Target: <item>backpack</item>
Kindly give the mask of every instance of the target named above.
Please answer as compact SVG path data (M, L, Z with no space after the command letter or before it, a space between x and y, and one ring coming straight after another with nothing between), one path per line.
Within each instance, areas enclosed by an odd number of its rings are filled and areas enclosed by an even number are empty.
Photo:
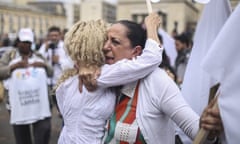
M0 79L0 102L2 102L4 98L5 94L5 89L3 83L2 79L1 81ZM9 53L9 62L13 59L15 58L16 54L16 50L11 50Z

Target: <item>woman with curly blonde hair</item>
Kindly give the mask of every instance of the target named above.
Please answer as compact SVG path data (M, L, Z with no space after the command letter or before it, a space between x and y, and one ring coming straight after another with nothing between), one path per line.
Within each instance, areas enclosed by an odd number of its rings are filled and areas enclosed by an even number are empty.
M111 87L116 86L135 81L136 80L142 78L157 68L161 61L162 48L159 48L159 41L157 37L157 31L160 21L159 17L154 13L146 18L147 34L148 38L145 45L145 49L142 55L133 60L124 59L112 65L105 64L105 58L102 50L107 39L107 24L101 20L85 22L81 21L75 24L68 32L65 37L65 41L66 51L74 63L78 67L67 70L62 76L57 86L56 92L56 96L59 109L64 121L64 126L59 137L58 144L101 144L104 134L104 129L107 121L110 117L114 109L116 98L114 88L108 88ZM98 86L95 91L88 91L85 85L81 90L81 75L94 74L98 71L102 71L96 81ZM142 35L142 40L145 40L145 32L140 26L138 28ZM91 81L95 77L91 77L85 81ZM137 52L137 48L132 50Z

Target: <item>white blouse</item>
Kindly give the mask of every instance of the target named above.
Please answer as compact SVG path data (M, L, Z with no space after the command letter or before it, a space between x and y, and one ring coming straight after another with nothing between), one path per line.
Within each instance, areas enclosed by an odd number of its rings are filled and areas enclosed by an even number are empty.
M102 68L101 75L98 79L99 88L93 92L88 92L83 86L83 91L81 94L78 89L78 76L71 77L61 84L56 91L56 96L59 109L63 117L64 122L64 126L59 137L58 144L100 144L104 135L104 129L106 122L110 117L114 109L116 96L113 90L109 87L119 85L126 83L132 82L138 79L142 78L154 70L160 63L162 59L162 50L156 42L150 39L148 39L146 43L144 51L142 55L133 60L129 60L125 59L118 62L112 65L104 65Z
M157 68L159 69L154 70L151 74L144 78L140 82L136 117L138 125L144 137L145 141L149 144L175 144L175 131L174 126L172 121L174 121L190 138L194 138L199 128L199 117L190 107L185 101L181 94L180 90L172 79L168 76L164 70ZM122 89L122 93L130 97L133 97L137 81L126 85Z

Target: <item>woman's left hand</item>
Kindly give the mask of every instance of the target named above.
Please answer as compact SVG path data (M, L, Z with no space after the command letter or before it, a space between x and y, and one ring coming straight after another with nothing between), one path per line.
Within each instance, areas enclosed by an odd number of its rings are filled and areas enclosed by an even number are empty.
M91 92L96 90L97 88L97 79L100 75L100 71L101 72L99 67L86 67L88 68L81 67L79 71L79 88L80 92L82 92L82 88L83 84L85 86L87 90Z
M222 123L220 112L216 102L217 102L217 98L214 98L204 110L201 116L200 121L200 127L204 129L209 131L208 139L211 139L220 135L221 131L222 133L224 129Z

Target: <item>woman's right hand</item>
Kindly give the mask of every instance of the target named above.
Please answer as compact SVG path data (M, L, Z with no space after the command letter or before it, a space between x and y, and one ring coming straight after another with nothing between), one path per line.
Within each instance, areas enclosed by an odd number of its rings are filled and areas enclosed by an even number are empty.
M91 92L96 90L97 88L97 79L100 75L100 68L95 66L93 67L89 66L91 67L81 67L79 70L79 89L81 93L82 91L82 90L83 84L87 90Z
M145 25L147 32L147 37L152 39L156 41L160 44L160 42L158 38L158 29L161 23L161 19L159 15L156 13L152 13L150 14L146 17L144 23L145 21Z

